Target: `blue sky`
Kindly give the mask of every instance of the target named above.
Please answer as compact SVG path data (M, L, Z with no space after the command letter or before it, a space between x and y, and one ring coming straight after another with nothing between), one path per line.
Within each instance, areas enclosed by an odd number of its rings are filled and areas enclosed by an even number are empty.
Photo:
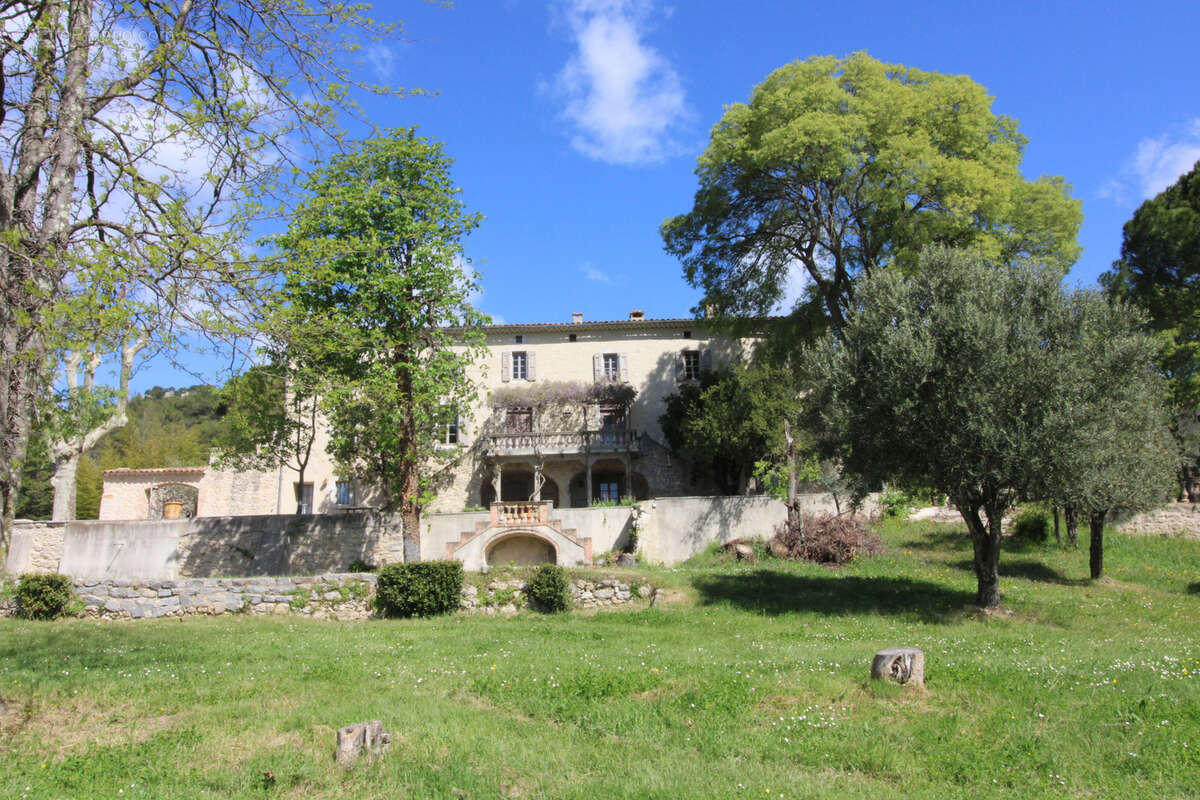
M1027 177L1063 175L1083 204L1082 257L1070 275L1071 283L1093 283L1118 255L1122 225L1141 201L1166 187L1200 158L1200 5L1194 2L873 2L807 3L701 0L673 4L651 0L459 0L451 9L435 3L379 3L376 15L405 23L401 41L366 46L359 70L364 79L435 91L435 96L366 101L368 121L382 128L419 124L422 134L445 142L468 208L487 217L466 248L483 279L482 310L508 322L567 321L574 310L591 319L623 319L635 307L654 317L687 316L699 295L684 283L678 262L663 252L657 229L663 218L690 210L696 159L726 104L743 101L774 68L808 56L866 51L876 58L932 71L969 75L991 92L996 112L1017 118L1029 142L1022 167ZM196 382L191 377L158 364L137 376L135 388Z

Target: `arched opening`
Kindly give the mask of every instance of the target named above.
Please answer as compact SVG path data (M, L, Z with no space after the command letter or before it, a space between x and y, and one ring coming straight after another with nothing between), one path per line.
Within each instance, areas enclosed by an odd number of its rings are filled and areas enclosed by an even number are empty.
M557 551L552 543L531 533L516 533L499 538L490 544L486 552L486 563L491 566L514 564L524 566L557 562Z
M163 519L189 519L196 516L198 501L198 488L192 485L176 483L163 483L155 486L148 490L149 513L148 518L152 520Z

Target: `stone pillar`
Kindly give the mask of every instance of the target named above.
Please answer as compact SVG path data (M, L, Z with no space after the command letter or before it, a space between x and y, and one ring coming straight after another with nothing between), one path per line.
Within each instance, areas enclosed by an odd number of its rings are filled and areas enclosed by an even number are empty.
M625 495L629 497L633 497L632 485L631 456L629 452L624 453L625 477Z
M542 466L540 462L534 462L534 491L533 500L540 502L542 499L541 493L544 482L542 471Z
M592 476L592 459L590 454L585 455L586 469L585 507L590 507L593 495Z
M502 501L502 462L497 461L493 467L493 486L495 497L495 501Z

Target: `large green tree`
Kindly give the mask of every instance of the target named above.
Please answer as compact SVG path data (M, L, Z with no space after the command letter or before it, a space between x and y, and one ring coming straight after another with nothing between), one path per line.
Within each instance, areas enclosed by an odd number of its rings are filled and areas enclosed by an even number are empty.
M252 259L240 257L238 243L266 202L285 193L292 165L335 137L337 112L351 107L348 53L359 48L363 38L389 33L363 16L364 5L323 0L184 0L174 3L118 3L89 0L18 0L4 4L0 101L4 146L0 164L0 550L4 549L26 447L40 401L49 394L54 354L68 342L80 346L72 315L62 313L61 301L100 280L136 289L122 296L157 313L157 332L178 328L224 333L240 325L254 304L243 302L261 286L262 272Z
M1121 256L1099 279L1109 294L1140 306L1148 314L1147 329L1158 335L1161 345L1158 363L1168 382L1175 414L1174 430L1179 448L1186 459L1183 469L1183 483L1190 483L1200 458L1200 430L1195 422L1200 406L1200 165L1199 161L1193 169L1161 193L1143 203L1124 226Z
M971 249L997 263L1028 255L1064 273L1077 257L1081 209L1060 177L1026 180L1019 170L1025 140L1013 119L994 114L986 90L966 76L946 75L885 63L861 53L844 58L816 57L781 67L756 87L749 102L728 106L696 168L699 184L691 212L666 220L661 230L667 250L682 260L687 281L705 290L704 304L732 314L765 314L781 299L796 268L810 284L806 304L840 329L858 279L889 265L916 268L920 249L931 242Z
M382 490L386 505L399 508L403 519L406 561L419 558L419 513L442 427L470 402L477 388L467 376L467 367L483 356L482 316L469 303L477 277L463 257L462 239L480 223L481 216L466 212L450 175L450 160L439 143L418 136L414 129L399 129L365 142L316 171L307 182L310 197L298 206L286 233L274 239L288 262L281 314L276 318L289 341L307 343L297 356L323 377L328 388L321 404L332 428L330 451L346 473Z
M666 398L665 411L659 421L667 442L690 459L696 472L711 478L724 494L735 494L745 489L757 463L764 460L785 461L792 452L788 440L794 429L791 423L798 417L799 402L794 382L788 370L773 366L738 366L727 371L702 373L698 381L682 386L679 392Z
M1078 314L1061 288L1059 271L1024 263L991 267L977 255L943 248L927 249L914 276L887 269L862 282L839 339L831 338L814 351L807 368L814 387L811 403L819 412L849 470L873 483L893 479L945 491L963 517L973 542L978 605L989 608L1000 604L998 561L1003 513L1022 497L1045 497L1052 487L1102 469L1104 476L1153 473L1138 466L1146 448L1132 446L1127 432L1149 430L1121 393L1119 401L1107 399L1110 390L1146 379L1145 348L1131 347L1119 357L1090 355L1121 327L1091 306ZM1088 485L1070 490L1087 494L1091 511L1124 505L1124 486L1097 476ZM1091 364L1093 386L1079 387Z

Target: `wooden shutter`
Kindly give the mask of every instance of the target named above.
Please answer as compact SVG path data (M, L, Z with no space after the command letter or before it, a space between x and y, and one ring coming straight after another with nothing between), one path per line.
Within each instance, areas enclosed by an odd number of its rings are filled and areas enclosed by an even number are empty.
M676 377L677 381L683 381L686 377L686 364L683 351L681 351L676 354Z
M464 413L457 416L458 432L459 445L465 445L470 421L470 413Z
M511 352L505 350L501 355L501 378L502 382L510 382L512 374L512 359Z
M532 381L536 380L536 353L533 351L527 351L526 355L527 373L527 380Z
M619 377L622 382L629 382L629 369L628 362L629 358L627 353L619 353Z
M711 349L705 348L700 352L699 365L700 372L710 372L712 367Z
M603 370L603 353L597 353L593 355L593 376L594 382L598 382L602 381L604 377Z

